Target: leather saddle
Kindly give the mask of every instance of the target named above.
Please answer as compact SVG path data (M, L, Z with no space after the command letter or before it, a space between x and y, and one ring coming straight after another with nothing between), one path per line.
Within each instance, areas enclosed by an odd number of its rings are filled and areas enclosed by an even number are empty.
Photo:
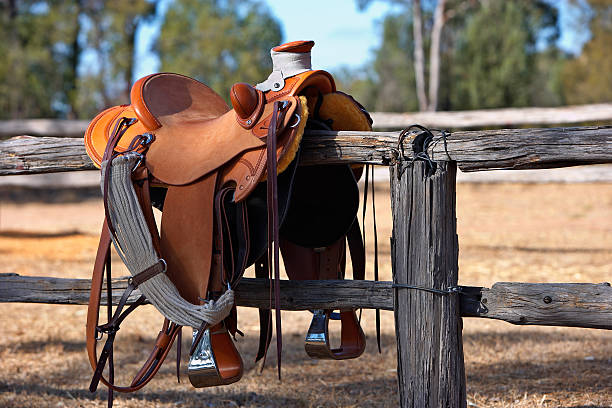
M95 374L90 389L95 390L99 380L116 391L132 391L145 385L158 370L182 325L183 318L152 301L160 296L150 291L148 284L164 274L179 293L172 295L192 308L212 308L238 284L246 268L254 264L256 276L270 278L274 288L279 376L280 364L279 251L282 255L287 276L293 280L344 279L348 242L354 279L365 279L365 254L356 215L359 202L357 183L362 168L345 165L299 166L300 144L305 129L371 130L371 120L365 109L349 96L337 91L330 73L310 69L311 41L297 41L272 48L273 71L268 79L254 87L240 82L230 89L231 109L215 91L193 78L171 73L152 74L137 81L132 88L130 104L108 108L93 119L85 133L85 144L89 157L102 168L106 218L94 270L87 325L87 349ZM133 271L128 291L138 287L166 318L150 357L128 387L118 387L101 373L108 358L112 356L112 342L122 320L134 307L122 311L129 292L104 326L97 323L104 271L110 281L109 249L112 240L127 260L120 236L130 230L140 231L152 244L158 261L143 270ZM212 322L205 319L194 330L188 374L195 387L229 384L241 378L244 364L232 340L238 332L235 306L230 304L229 313ZM305 349L312 358L344 359L358 357L365 349L365 336L353 309L336 312L316 309L306 339ZM129 177L136 201L135 212L142 215L144 228L138 225L135 217L114 218L114 210L130 206L112 195L119 172L115 168L116 160L129 156L138 159ZM271 309L260 310L260 344L256 359L264 359L272 336ZM331 349L327 323L334 318L341 320L341 346ZM162 209L161 229L156 227L151 206ZM97 357L96 342L104 333L108 337L101 355Z

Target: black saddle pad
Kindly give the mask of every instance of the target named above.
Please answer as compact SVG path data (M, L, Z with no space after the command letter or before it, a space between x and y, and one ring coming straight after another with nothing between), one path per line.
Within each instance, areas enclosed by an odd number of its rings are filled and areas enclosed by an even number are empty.
M331 245L347 233L357 214L359 203L359 192L356 179L352 170L349 165L324 165L320 166L304 166L297 169L293 185L293 189L288 212L285 218L280 231L282 237L298 245L311 248L324 247Z

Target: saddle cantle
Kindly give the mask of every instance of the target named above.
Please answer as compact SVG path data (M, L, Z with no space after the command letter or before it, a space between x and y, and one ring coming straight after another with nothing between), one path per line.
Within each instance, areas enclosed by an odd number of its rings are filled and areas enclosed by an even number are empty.
M87 153L102 170L106 219L94 271L87 326L87 350L95 373L90 390L101 381L116 391L132 391L145 385L159 368L182 324L195 327L188 374L195 387L230 384L242 376L243 362L231 338L238 332L232 288L236 286L247 267L254 264L257 277L274 278L275 302L279 297L279 251L283 257L287 275L292 279L344 279L347 242L351 255L354 279L364 279L365 256L356 214L359 203L357 183L362 168L343 165L298 167L301 138L305 129L371 130L371 120L363 108L348 95L337 92L331 74L310 68L311 41L297 41L272 48L273 70L267 80L254 87L239 82L230 89L231 109L215 91L192 78L170 73L151 74L137 81L131 89L131 104L108 108L93 119L84 135ZM132 308L121 312L130 291L137 287L166 318L152 354L129 387L118 387L101 375L103 367L112 353L112 343L118 326ZM304 346L310 357L340 359L358 357L365 349L365 338L354 310L340 310L341 325L341 348L331 350L327 325L333 311L316 310ZM111 239L133 276L120 305L106 325L97 325L104 269L111 279L107 261ZM260 344L256 359L264 358L271 338L271 310L260 310ZM96 338L105 332L109 336L100 357L96 357ZM150 206L163 209L159 236ZM280 373L280 309L276 306L277 346ZM144 238L134 251L134 241Z

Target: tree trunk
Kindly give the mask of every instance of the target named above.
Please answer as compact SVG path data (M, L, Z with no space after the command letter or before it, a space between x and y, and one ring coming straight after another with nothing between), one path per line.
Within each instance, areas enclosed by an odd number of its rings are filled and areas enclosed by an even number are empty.
M423 45L422 24L420 0L413 0L413 24L414 46L414 64L418 102L419 102L419 111L425 111L428 105L427 96L425 92L424 63L424 52Z
M18 11L17 8L16 0L9 0L8 3L7 11L9 23L9 38L11 50L9 60L10 69L13 73L14 76L18 77L22 75L22 72L17 65L17 58L15 58L15 53L21 51L21 45L19 39L17 23L16 19ZM19 94L19 86L11 86L9 88L7 101L8 107L6 117L13 119L21 118ZM23 83L22 78L13 78L16 83Z
M430 60L429 89L429 100L428 111L437 111L438 96L440 63L440 46L442 30L445 22L444 17L445 0L438 0L434 14L434 19L431 37Z
M126 25L126 44L127 50L126 54L128 59L125 73L126 79L125 96L124 100L129 100L134 72L135 49L136 33L138 25L138 16L131 17L133 18L128 17L128 21Z
M70 81L67 96L70 107L70 111L68 115L69 120L78 118L77 102L78 94L78 66L82 49L79 42L79 36L81 29L80 18L83 8L83 0L77 0L74 18L74 37L72 43L72 52L70 58L70 64L71 68L70 77Z

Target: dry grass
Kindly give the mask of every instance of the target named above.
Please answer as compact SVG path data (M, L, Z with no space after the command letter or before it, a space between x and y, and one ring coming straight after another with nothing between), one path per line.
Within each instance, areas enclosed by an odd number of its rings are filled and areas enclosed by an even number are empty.
M495 185L458 185L458 225L460 240L460 284L487 286L497 281L558 282L600 282L612 280L612 184L538 185L499 184ZM301 343L309 322L309 313L284 313L283 381L277 381L273 355L261 374L253 362L258 333L257 311L241 308L238 322L246 336L238 342L246 367L243 379L234 385L212 389L193 390L184 376L180 385L175 382L173 362L167 362L152 383L138 393L118 397L116 407L268 407L392 407L397 405L395 341L392 312L383 313L383 355L375 353L373 311L363 312L369 342L365 355L356 360L341 362L308 360ZM481 407L612 407L612 333L601 330L518 326L480 319L464 319L464 341L469 403ZM104 407L105 391L91 395L87 389L91 373L84 350L85 307L19 304L2 304L0 316L0 407ZM101 209L99 202L91 201L80 204L22 205L3 203L0 212L0 259L4 271L29 275L88 277L96 245ZM119 381L125 383L136 370L162 322L155 310L148 306L129 321L117 338ZM389 247L390 225L388 193L383 185L378 191L377 204L383 279L390 279Z

